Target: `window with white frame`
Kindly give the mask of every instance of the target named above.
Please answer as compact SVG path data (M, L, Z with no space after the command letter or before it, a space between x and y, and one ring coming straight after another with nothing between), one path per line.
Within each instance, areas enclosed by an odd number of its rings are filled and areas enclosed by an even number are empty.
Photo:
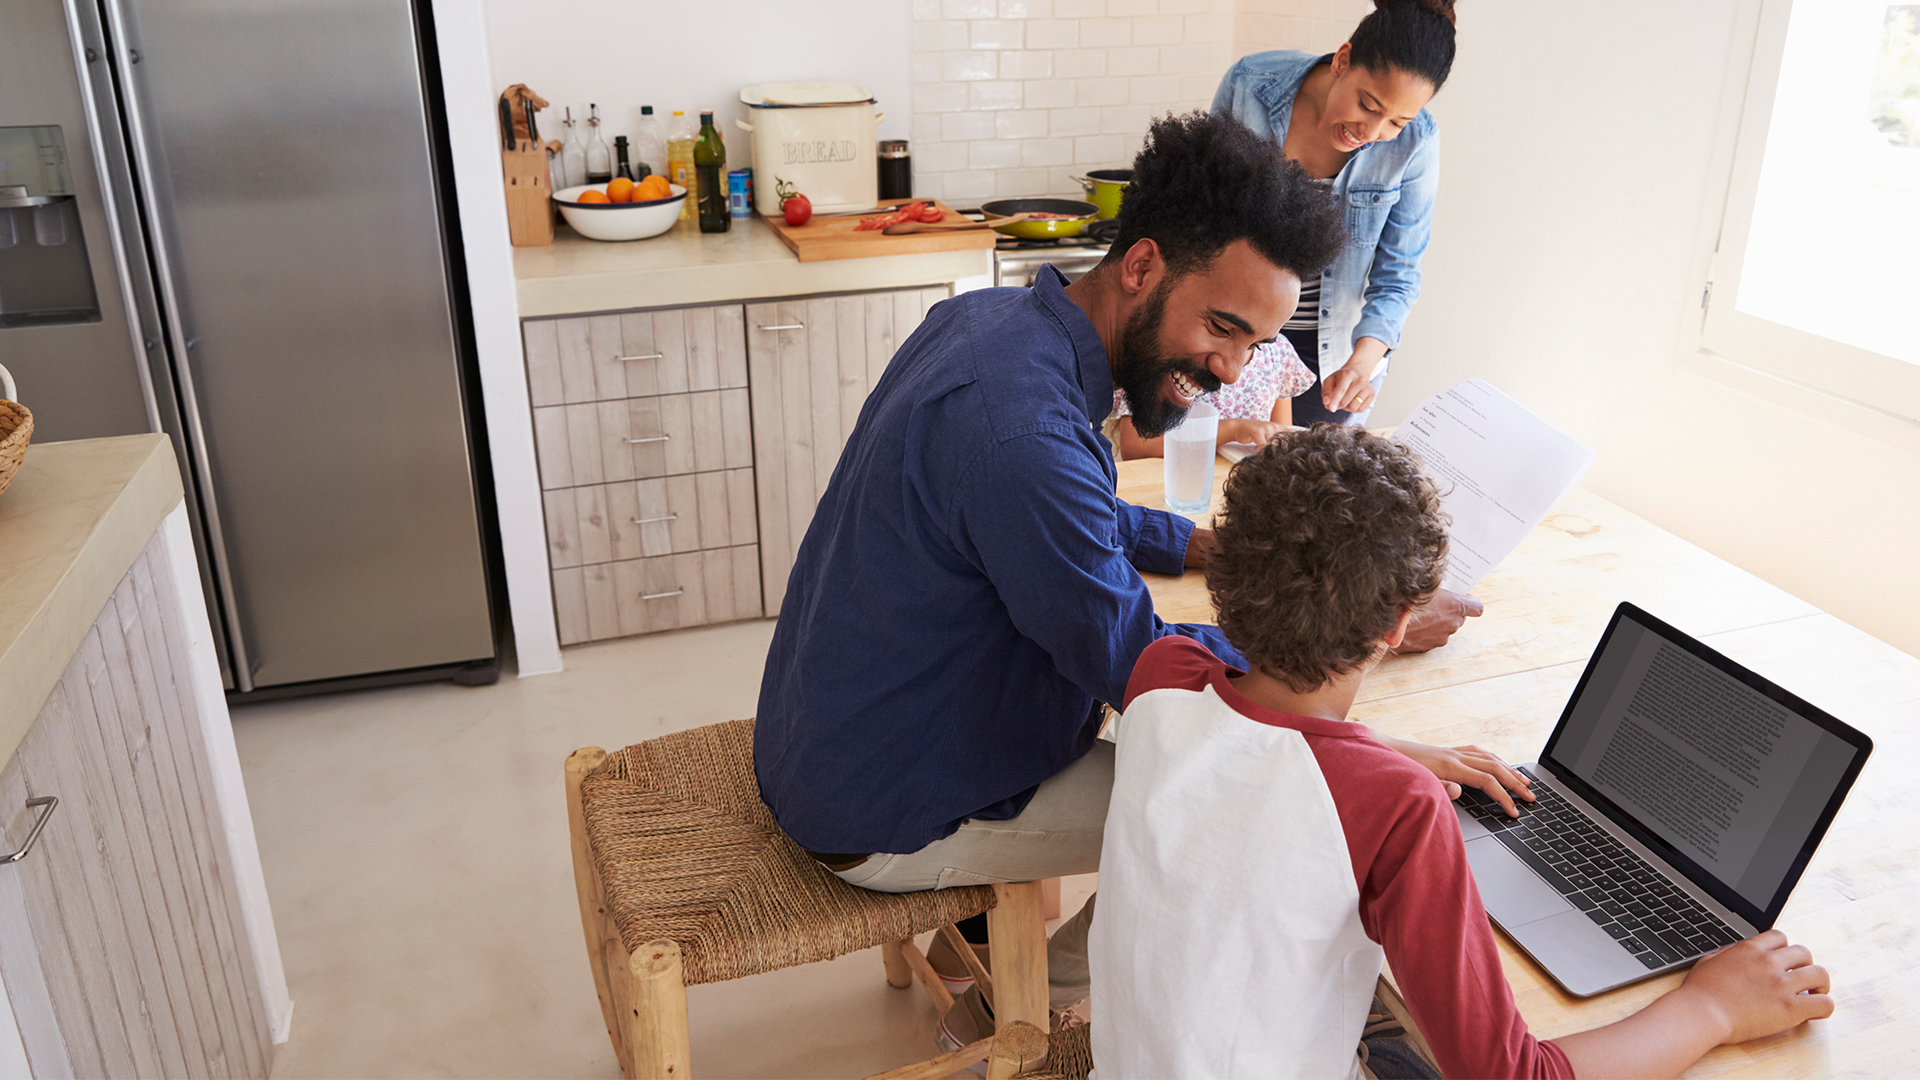
M1920 422L1920 3L1890 3L1885 0L1763 0L1725 213L1711 270L1701 344L1721 357L1908 421Z

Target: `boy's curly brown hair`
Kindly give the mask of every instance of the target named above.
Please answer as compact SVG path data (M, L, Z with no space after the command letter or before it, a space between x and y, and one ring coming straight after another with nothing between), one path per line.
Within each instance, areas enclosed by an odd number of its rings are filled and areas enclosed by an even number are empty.
M1438 491L1421 473L1415 455L1397 442L1356 429L1323 423L1276 439L1234 467L1226 483L1223 509L1214 529L1219 548L1207 559L1206 578L1221 629L1251 663L1303 694L1372 660L1379 640L1392 630L1403 609L1425 603L1438 588L1444 572L1447 540Z

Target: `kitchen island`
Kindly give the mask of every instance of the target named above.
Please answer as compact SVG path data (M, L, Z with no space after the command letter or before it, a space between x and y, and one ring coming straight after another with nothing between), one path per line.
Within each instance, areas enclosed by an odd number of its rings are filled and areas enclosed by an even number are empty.
M802 263L760 219L736 220L727 234L701 234L690 221L657 238L624 243L595 243L561 227L552 246L515 248L515 274L547 554L558 641L567 644L778 614L795 552L866 398L896 350L940 299L991 282L992 249L911 253Z
M33 446L0 504L0 858L26 852L0 868L0 972L7 1008L0 1009L0 1076L267 1076L275 1042L285 1041L290 1008L182 498L180 471L166 436L137 435Z

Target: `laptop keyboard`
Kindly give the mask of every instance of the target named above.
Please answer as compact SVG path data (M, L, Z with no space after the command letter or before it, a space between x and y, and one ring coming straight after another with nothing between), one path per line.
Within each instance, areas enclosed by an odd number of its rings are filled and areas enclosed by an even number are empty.
M1467 789L1459 804L1545 880L1636 956L1650 970L1687 960L1741 940L1741 935L1672 884L1654 868L1591 821L1572 804L1536 782L1534 803L1515 800L1522 816L1512 819L1483 791Z

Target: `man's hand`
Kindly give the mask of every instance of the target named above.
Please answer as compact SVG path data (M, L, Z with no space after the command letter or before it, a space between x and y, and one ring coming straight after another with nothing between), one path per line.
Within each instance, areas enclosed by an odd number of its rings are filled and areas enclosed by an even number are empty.
M1205 528L1195 528L1190 536L1183 560L1184 566L1189 569L1204 568L1208 558L1218 547L1212 530Z
M1249 419L1222 419L1218 426L1217 444L1222 445L1231 442L1263 446L1278 434L1289 429L1285 426L1269 421Z
M1434 773L1442 782L1449 798L1459 798L1464 785L1484 791L1510 816L1519 816L1509 789L1525 801L1534 801L1528 779L1497 756L1476 746L1445 748L1375 735L1377 739Z
M1471 595L1457 594L1441 588L1428 603L1415 610L1402 643L1391 651L1400 654L1421 653L1443 646L1463 625L1467 618L1480 616L1484 609L1483 603Z

